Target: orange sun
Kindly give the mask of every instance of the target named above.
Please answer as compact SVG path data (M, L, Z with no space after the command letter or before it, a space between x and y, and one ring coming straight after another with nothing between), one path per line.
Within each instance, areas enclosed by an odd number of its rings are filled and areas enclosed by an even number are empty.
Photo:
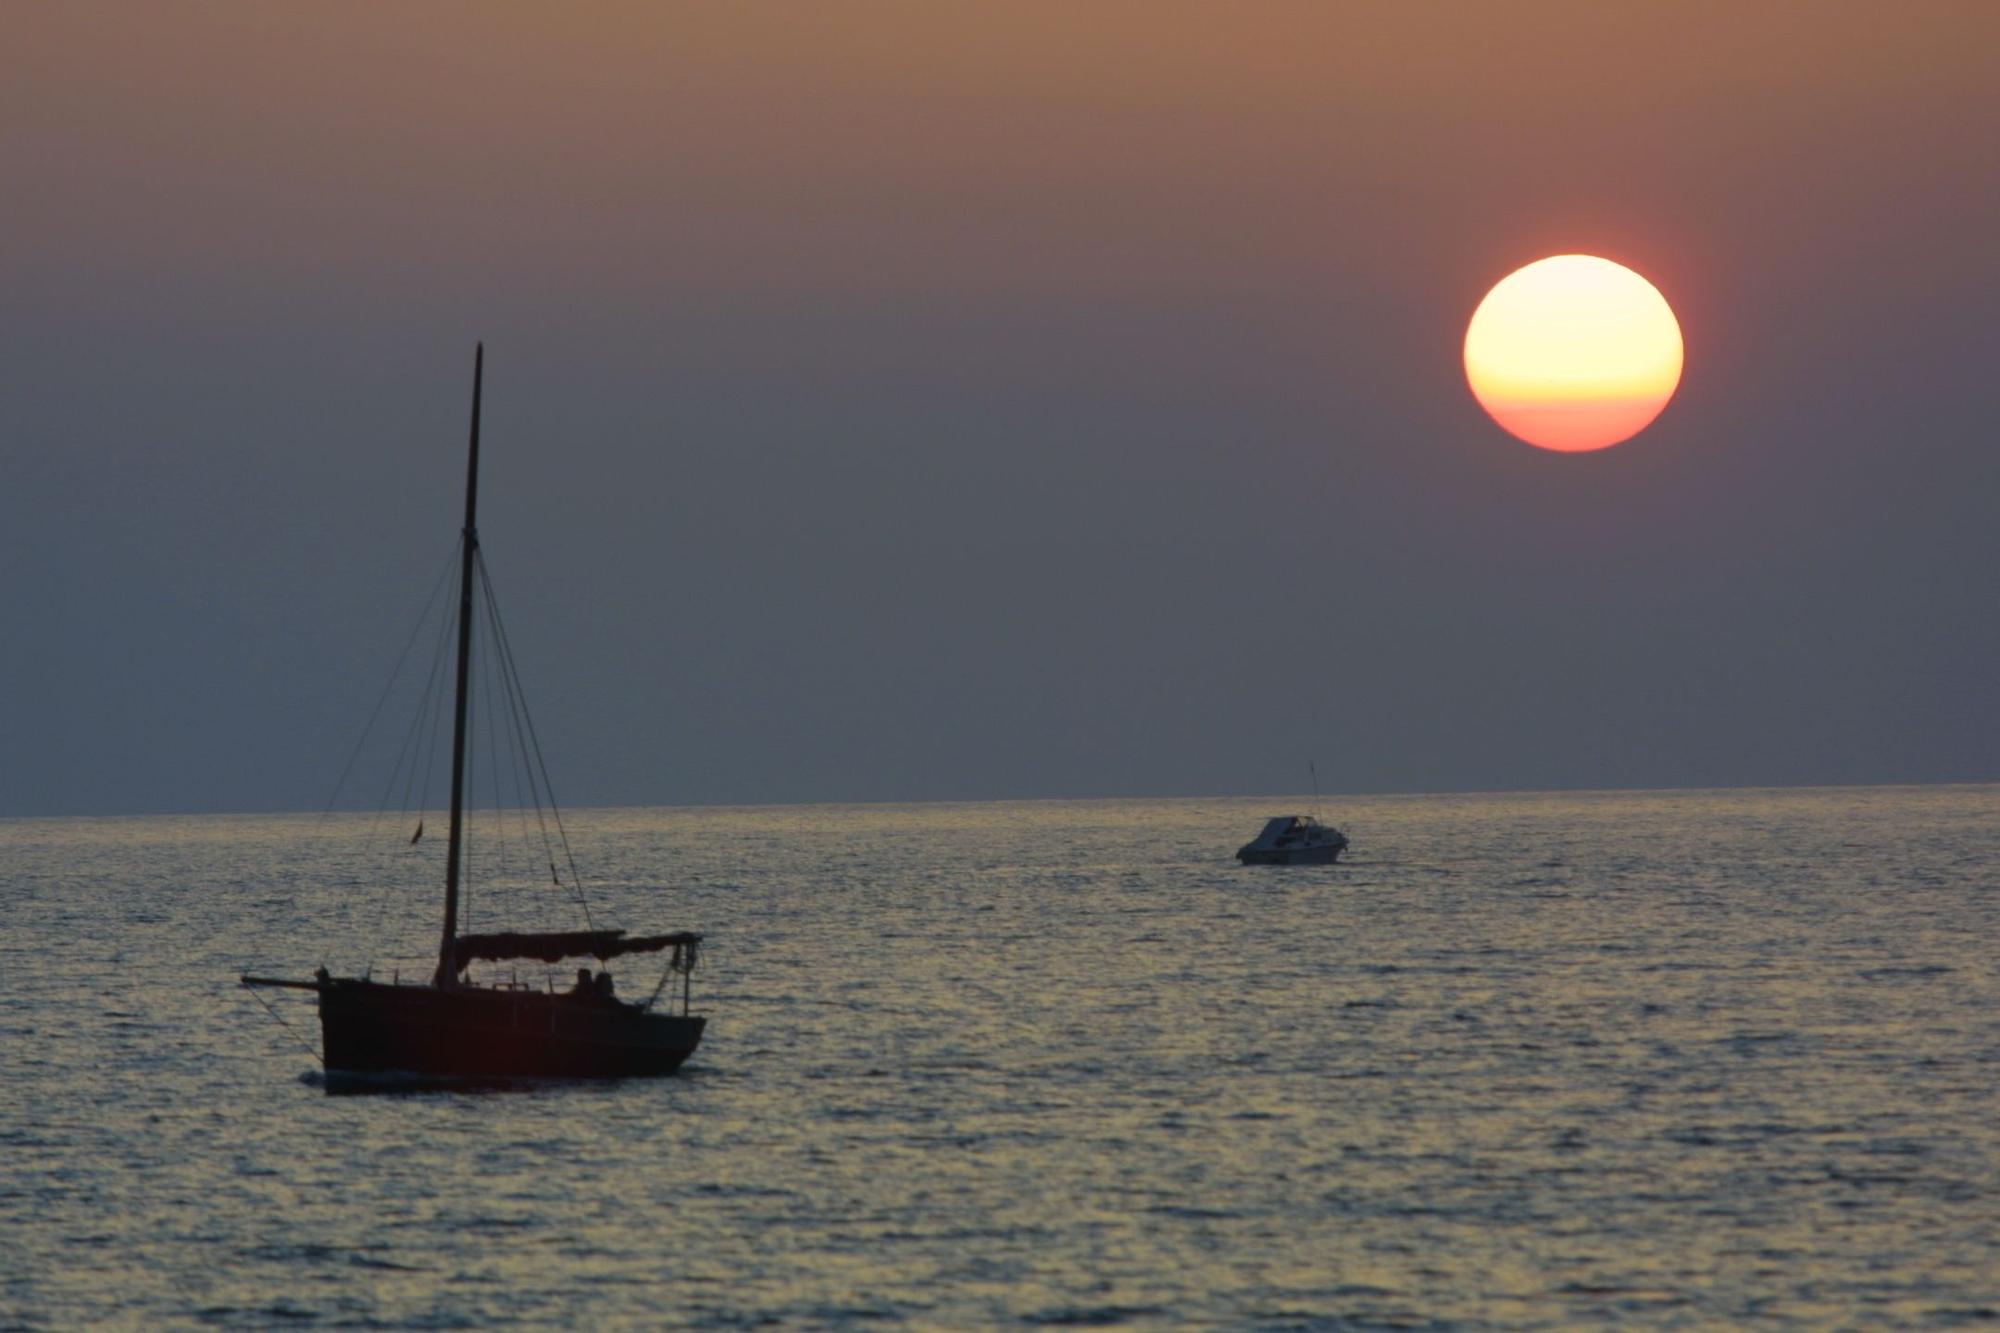
M1471 392L1499 425L1526 442L1553 451L1577 452L1601 449L1630 438L1652 422L1676 391L1683 367L1683 344L1676 317L1656 288L1642 276L1616 263L1592 256L1573 254L1542 259L1510 274L1491 289L1474 313L1465 337L1464 360Z

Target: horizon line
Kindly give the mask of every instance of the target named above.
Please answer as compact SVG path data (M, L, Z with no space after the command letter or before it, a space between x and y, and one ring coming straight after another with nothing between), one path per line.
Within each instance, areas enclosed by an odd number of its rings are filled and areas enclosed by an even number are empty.
M567 814L640 810L735 810L992 805L1278 800L1311 799L1311 793L1205 793L1075 796L1045 796L745 802L719 801L707 802L562 806ZM1341 799L1376 800L1442 799L1506 796L1691 794L1712 792L1837 791L1997 786L2000 777L1973 779L1935 779L1882 782L1606 787L1541 787L1384 791L1322 791L1318 798L1323 805ZM359 808L319 810L176 810L76 812L56 814L0 814L0 823L58 820L248 818L286 819L368 815L387 819L387 813ZM480 805L474 811L512 813L532 808ZM440 808L398 812L397 818L445 812Z

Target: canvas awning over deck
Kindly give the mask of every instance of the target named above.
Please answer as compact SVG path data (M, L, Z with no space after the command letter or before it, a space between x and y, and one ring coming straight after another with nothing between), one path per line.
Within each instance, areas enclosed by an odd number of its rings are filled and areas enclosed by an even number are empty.
M703 936L693 932L677 932L657 935L629 936L622 930L523 933L511 932L463 935L453 942L454 971L461 972L475 960L499 961L528 958L550 964L566 958L591 957L604 961L627 954L658 951L671 947L698 944Z

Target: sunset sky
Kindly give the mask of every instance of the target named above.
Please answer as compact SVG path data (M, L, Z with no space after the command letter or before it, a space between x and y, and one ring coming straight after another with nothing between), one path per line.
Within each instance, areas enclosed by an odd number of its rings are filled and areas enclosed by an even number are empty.
M2000 779L2000 78L2000 4L1424 4L217 4L19 6L0 52L0 559L0 815L319 809L454 538L473 342L488 347L482 532L560 793L574 805L1256 793L1302 790L1309 757L1329 790L1364 792ZM1671 303L1688 348L1676 397L1636 439L1594 454L1552 455L1509 437L1468 393L1460 354L1473 307L1508 272L1561 253L1597 254L1643 273Z

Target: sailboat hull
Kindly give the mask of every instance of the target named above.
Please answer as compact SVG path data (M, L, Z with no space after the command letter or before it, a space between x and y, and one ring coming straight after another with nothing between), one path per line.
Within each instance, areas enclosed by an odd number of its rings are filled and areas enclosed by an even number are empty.
M356 979L327 979L318 992L325 1066L331 1074L392 1074L476 1078L617 1078L658 1076L673 1073L699 1045L705 1018L646 1013L623 1003L522 990L391 985Z

